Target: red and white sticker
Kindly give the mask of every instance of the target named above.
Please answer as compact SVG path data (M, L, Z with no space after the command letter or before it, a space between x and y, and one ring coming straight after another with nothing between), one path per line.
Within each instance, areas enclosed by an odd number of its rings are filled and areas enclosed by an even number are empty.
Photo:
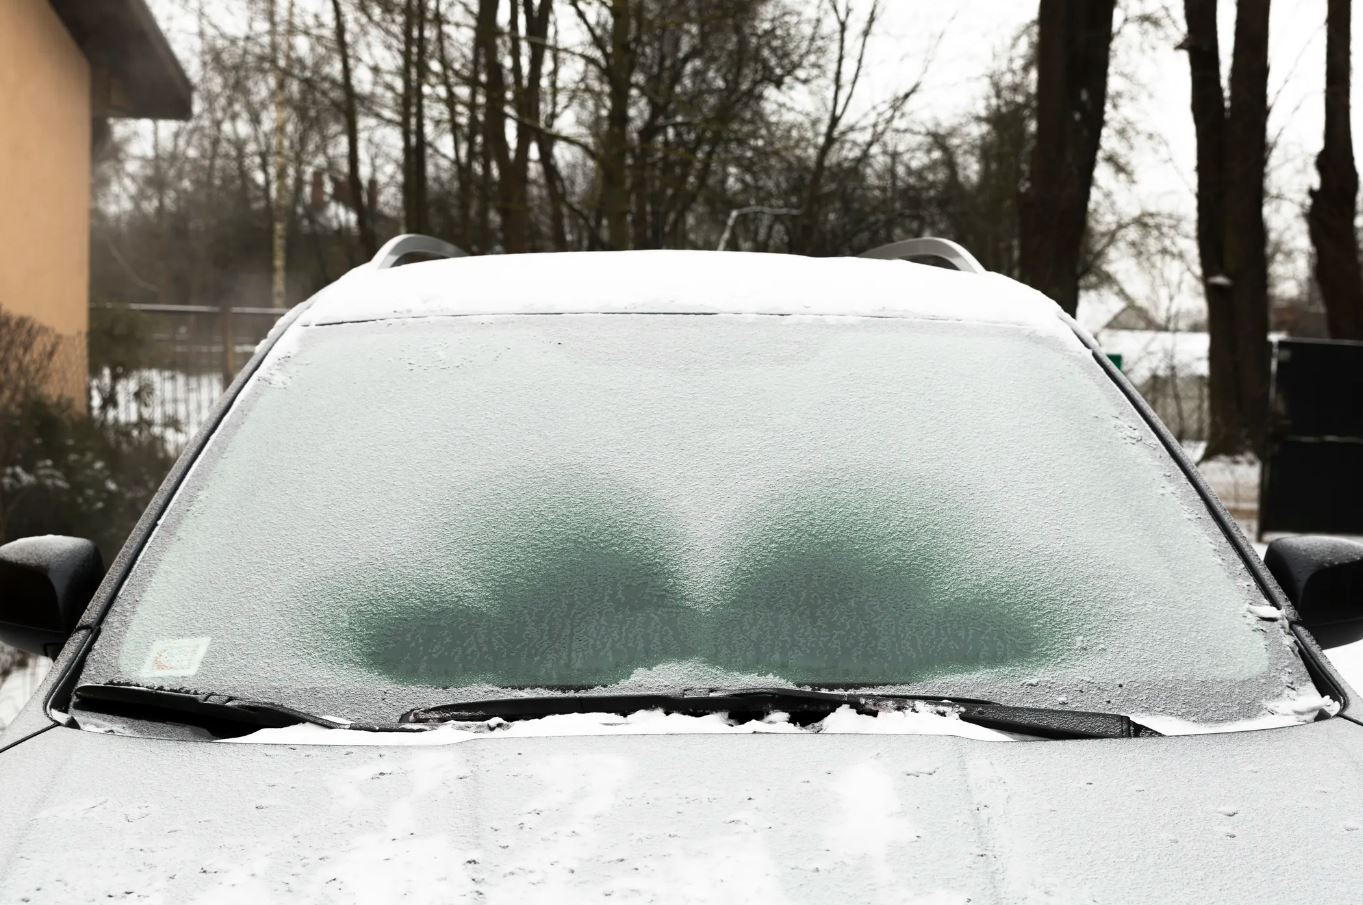
M153 643L140 675L145 678L166 677L184 677L196 675L210 642L210 638L206 637L196 638L162 639Z

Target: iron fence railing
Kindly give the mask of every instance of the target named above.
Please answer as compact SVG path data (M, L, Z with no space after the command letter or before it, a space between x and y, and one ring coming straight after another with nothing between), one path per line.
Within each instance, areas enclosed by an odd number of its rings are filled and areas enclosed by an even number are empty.
M1206 441L1209 424L1208 382L1206 376L1161 372L1150 375L1136 385L1138 390L1177 439L1184 443Z
M285 311L273 308L150 304L98 306L124 313L137 321L136 332L140 339L133 368L120 368L116 374L109 368L96 365L91 372L91 406L101 417L122 423L142 423L164 437L171 450L178 451L207 418L219 396Z

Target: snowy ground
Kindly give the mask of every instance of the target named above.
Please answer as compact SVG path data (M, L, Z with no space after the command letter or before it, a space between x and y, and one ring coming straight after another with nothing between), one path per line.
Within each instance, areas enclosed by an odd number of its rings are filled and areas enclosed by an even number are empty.
M9 724L24 706L46 676L52 661L44 657L35 657L29 656L26 661L8 672L0 682L0 729Z
M1258 518L1260 473L1259 459L1250 456L1232 458L1220 458L1198 463L1198 469L1213 491L1252 541L1256 539ZM1201 453L1200 444L1189 446L1189 453L1196 463Z

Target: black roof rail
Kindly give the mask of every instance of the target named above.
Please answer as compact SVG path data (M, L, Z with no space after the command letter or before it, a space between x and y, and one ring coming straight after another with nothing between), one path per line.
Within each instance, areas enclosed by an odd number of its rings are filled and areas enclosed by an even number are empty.
M468 256L468 253L457 247L440 239L420 234L402 234L391 239L380 248L367 266L375 270L387 269L401 265L403 259L415 255L419 255L429 258L447 259Z
M862 253L858 257L895 260L909 260L927 258L932 258L945 261L955 269L962 272L981 274L987 272L975 257L961 245L951 240L933 237L925 237L898 241L878 247Z

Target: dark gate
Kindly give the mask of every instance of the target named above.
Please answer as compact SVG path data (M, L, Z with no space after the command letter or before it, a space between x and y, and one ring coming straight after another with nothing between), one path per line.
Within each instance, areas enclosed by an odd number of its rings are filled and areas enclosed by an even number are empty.
M1321 533L1363 535L1363 343L1325 340L1281 339L1274 343L1273 382L1268 442L1262 469L1258 533Z

